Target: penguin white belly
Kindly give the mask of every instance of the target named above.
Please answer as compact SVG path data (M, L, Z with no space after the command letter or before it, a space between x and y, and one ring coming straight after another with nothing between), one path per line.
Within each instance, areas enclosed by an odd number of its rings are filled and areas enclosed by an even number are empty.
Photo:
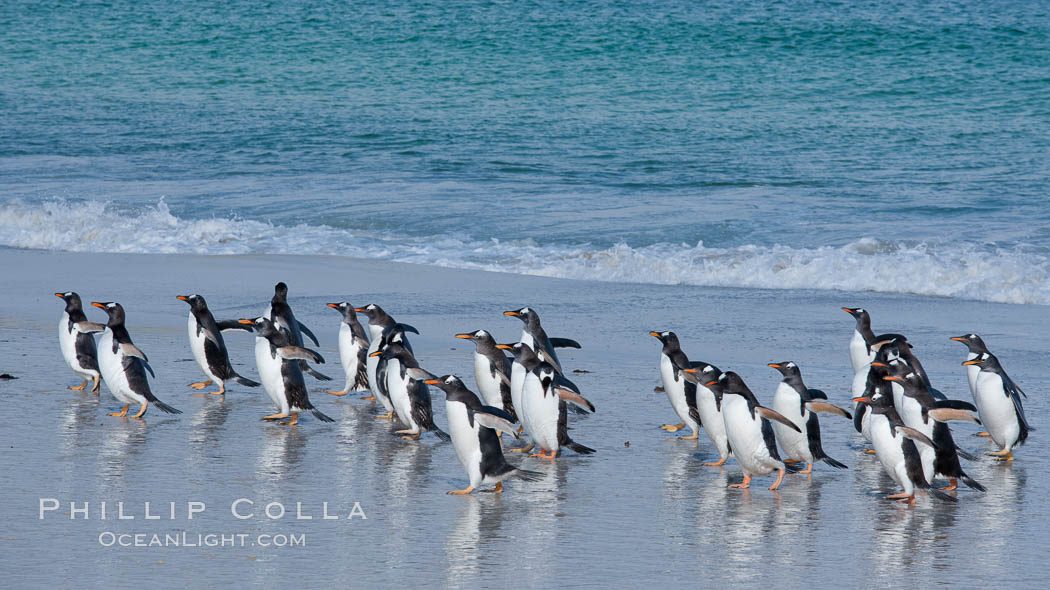
M1006 395L1001 377L997 373L983 372L978 376L975 400L981 422L995 443L1004 449L1013 447L1020 435L1020 426L1012 400Z
M863 396L866 388L868 375L868 369L856 373L851 384L851 393L854 398ZM866 440L871 441L871 437L869 423L871 412L865 412L861 419L861 434ZM855 414L858 410L858 403L853 401L853 413Z
M905 481L909 481L906 472L905 459L899 438L895 434L889 421L885 416L872 414L870 419L871 441L877 457L887 473L898 485L906 486Z
M488 358L481 354L475 353L474 358L474 364L475 378L477 383L478 389L484 404L490 406L502 409L503 405L500 389L501 380L498 375L493 376L490 367L490 362Z
M977 382L980 371L980 367L975 365L966 366L966 370L969 387L976 404L977 394ZM966 361L970 361L976 359L977 355L971 352L968 352Z
M520 342L530 347L533 351L538 352L535 341L531 334L527 330L523 330L523 331L520 337Z
M271 353L270 345L267 339L257 337L255 351L257 367L261 383L278 410L283 413L287 413L290 409L285 390L283 375L281 371L283 358L278 357L274 358Z
M145 403L145 397L134 392L131 387L123 368L123 353L118 349L117 353L113 353L113 334L107 328L99 342L98 360L102 378L111 392L118 401L128 404L133 403Z
M77 356L76 343L79 332L74 328L69 330L69 317L67 312L63 311L59 324L59 333L60 347L64 360L73 372L77 375L85 379L94 378L95 371L81 367Z
M774 394L772 408L786 417L799 428L801 432L797 432L787 426L777 422L771 422L776 439L787 458L812 462L813 458L809 450L806 421L809 417L800 413L801 399L798 393L792 387L781 381Z
M527 375L525 369L521 364L513 363L511 373L511 380L510 389L512 402L519 419L524 426L523 415L523 397L522 393Z
M415 422L412 416L411 403L408 393L408 376L402 378L400 361L396 358L390 358L387 364L387 389L390 395L390 400L399 419L409 428L414 431L419 431L420 427Z
M340 356L340 363L346 377L348 390L353 387L357 364L356 349L353 344L353 336L352 331L349 325L344 322L341 324L338 339L338 345Z
M729 452L727 436L723 417L717 406L715 395L706 387L698 384L697 391L697 407L703 429L717 449L722 458L727 457Z
M198 332L197 328L198 324L196 318L191 312L188 319L188 333L191 351L198 366L205 375L216 384L221 384L222 380L216 377L212 372L208 364L205 349L205 336L203 331Z
M849 347L851 363L854 373L861 372L864 368L870 364L868 349L867 345L859 331L855 330L850 341Z
M467 407L461 402L446 400L446 410L450 435L457 457L468 474L471 486L478 487L482 482L482 475L480 469L482 454L478 435L479 425L476 421L472 427L468 414Z
M899 414L905 425L921 432L932 440L933 436L934 421L931 417L928 422L924 421L922 415L922 406L915 399L902 395L902 406ZM922 461L923 472L927 482L931 482L934 475L933 468L936 452L931 446L919 443L917 447Z
M729 442L733 450L735 457L746 475L766 475L776 468L770 466L773 462L765 445L761 430L761 418L752 417L746 400L740 396L734 395L726 395L723 399L723 415Z
M689 410L685 395L685 378L680 376L676 378L674 366L667 355L661 354L660 370L664 388L672 407L682 422L690 427L695 434L698 430L698 424L689 416Z
M541 448L550 451L557 451L560 447L558 439L558 423L560 412L559 404L560 398L552 393L530 401L535 402L532 413L534 440Z

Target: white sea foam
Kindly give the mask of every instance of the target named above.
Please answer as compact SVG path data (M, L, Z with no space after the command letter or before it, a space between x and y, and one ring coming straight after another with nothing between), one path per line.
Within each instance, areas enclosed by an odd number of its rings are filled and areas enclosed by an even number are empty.
M749 245L731 248L666 243L640 247L619 244L605 249L586 246L542 245L529 240L468 241L447 237L408 240L370 235L366 236L323 225L278 226L258 221L229 219L184 220L173 215L162 201L154 207L129 210L97 201L30 203L13 200L0 205L0 244L9 247L83 252L235 254L318 254L370 258L555 277L606 281L790 289L822 289L916 294L1021 304L1050 304L1050 258L1044 255L969 244L897 243L864 238L840 247L799 248Z

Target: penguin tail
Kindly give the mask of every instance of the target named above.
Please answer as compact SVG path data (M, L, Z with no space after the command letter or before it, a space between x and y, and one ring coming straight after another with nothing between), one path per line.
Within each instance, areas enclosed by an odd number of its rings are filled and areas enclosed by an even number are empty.
M443 441L447 442L451 440L450 435L435 425L431 428L431 432L433 432L437 437Z
M315 408L311 408L311 412L314 416L316 418L321 421L330 423L335 422L335 420Z
M163 402L158 399L154 399L149 401L161 411L170 414L181 414L181 411Z
M925 490L931 495L943 501L956 503L958 499L942 491L932 487Z
M962 449L957 447L956 450L959 457L966 459L970 461L974 461L978 460L978 457Z
M577 415L586 415L590 412L582 408L573 404L568 404L567 411L570 413Z
M570 439L564 443L564 445L575 452L579 454L591 454L596 453L596 450L580 444Z
M234 373L232 377L236 382L247 387L257 387L261 384L254 381L246 378L238 374Z
M981 484L963 472L959 477L967 486L978 491L985 492L986 488Z
M839 469L848 469L848 466L826 455L820 459L829 466Z
M542 480L544 476L542 473L518 468L514 468L510 475L512 477L529 482L534 482Z

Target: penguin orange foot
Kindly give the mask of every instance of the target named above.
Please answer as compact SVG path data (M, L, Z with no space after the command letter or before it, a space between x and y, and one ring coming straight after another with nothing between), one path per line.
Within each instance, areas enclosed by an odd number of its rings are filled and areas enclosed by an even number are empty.
M106 414L109 416L123 417L127 415L129 407L129 405L125 405L120 412L114 412Z
M206 380L208 381L196 382L189 384L190 387L199 390L209 386L214 383L210 380Z

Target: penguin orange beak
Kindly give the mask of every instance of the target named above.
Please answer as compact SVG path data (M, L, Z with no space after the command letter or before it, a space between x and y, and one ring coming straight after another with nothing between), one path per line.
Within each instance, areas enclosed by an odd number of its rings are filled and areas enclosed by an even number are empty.
M457 334L454 336L458 339L470 339L474 336L473 335L469 333L459 333L461 334Z
M961 364L964 366L969 366L976 365L980 364L980 360L976 359L966 361Z
M238 320L238 323L246 325L253 325L254 323L252 320L248 319L242 319Z
M692 374L696 374L698 371L698 369L694 368L688 368L690 369L685 369L682 371L688 373Z
M105 305L103 303L99 302L92 302L91 305L100 308L105 309Z
M852 399L853 402L860 403L871 403L871 399L867 397L857 397Z
M180 295L175 297L177 298L176 299L183 301L188 301L188 297Z
M367 310L363 308L356 308L355 306L354 311L356 312L365 313Z
M846 307L842 307L841 309L846 312L852 314L852 310L851 309Z
M966 340L966 338L962 337L951 337L950 340L955 341L961 342L965 342Z
M64 298L64 294L62 293L54 293L55 296L60 298Z
M883 367L884 368L888 366L887 364L880 362L876 361L871 363L871 366L879 367Z
M499 349L506 350L512 350L513 347L511 345L503 344L498 344L495 346Z
M776 363L771 363L766 366L768 366L772 368L779 369L783 367L780 364Z
M654 337L659 338L661 337L659 333L655 331L652 331L648 332L648 334Z
M441 383L441 380L432 379L430 380L426 380L425 379L424 384L431 385L437 385Z
M704 386L709 387L717 383L719 381L715 380L713 380L704 384L706 385Z
M379 351L377 350L369 355L369 357L377 357L381 355L383 351Z
M516 316L514 317L520 316L520 313L516 311L505 311L502 315L509 316Z
M896 376L886 376L885 375L884 380L889 381L894 381L901 382L905 381L900 377Z
M340 307L339 304L333 303L327 303L327 306L333 308L333 309L337 309Z

